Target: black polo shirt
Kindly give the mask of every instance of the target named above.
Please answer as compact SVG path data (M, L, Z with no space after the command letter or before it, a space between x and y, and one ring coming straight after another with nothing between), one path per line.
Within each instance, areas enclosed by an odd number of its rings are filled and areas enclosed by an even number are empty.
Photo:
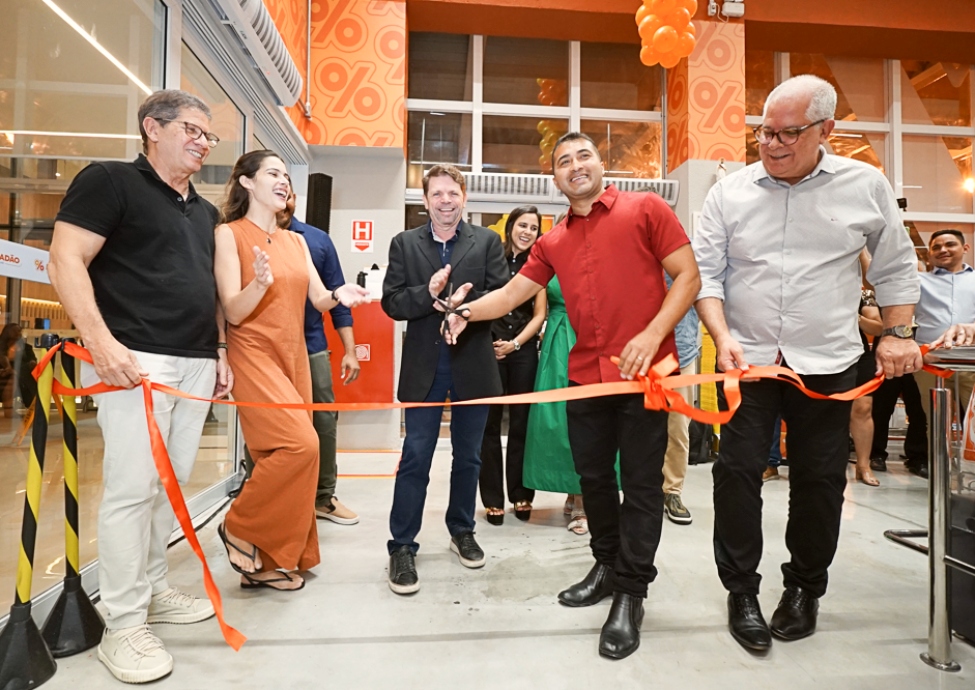
M83 169L71 183L56 218L107 238L89 269L97 305L112 335L128 348L157 354L216 359L216 291L214 275L214 231L219 215L216 207L197 195L191 184L186 198L161 179L144 155L133 162L95 162Z
M523 331L534 316L534 298L531 298L507 314L493 321L491 327L492 337L494 341L500 340L511 341ZM525 264L531 252L526 251L514 256L506 256L506 262L508 266L510 277L517 275ZM521 346L534 342L537 338L537 334L529 340L521 343Z

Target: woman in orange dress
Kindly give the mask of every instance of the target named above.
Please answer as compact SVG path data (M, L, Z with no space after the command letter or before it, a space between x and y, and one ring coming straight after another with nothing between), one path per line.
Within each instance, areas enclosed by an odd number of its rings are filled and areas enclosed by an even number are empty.
M304 310L306 298L324 313L340 302L351 307L368 301L366 290L346 283L331 293L323 286L302 235L277 228L276 214L285 208L291 187L284 162L272 151L261 150L243 155L234 166L223 211L224 223L216 228L215 274L219 296L228 322L227 337L228 360L235 375L234 398L248 402L311 403L311 380L304 339ZM253 471L218 530L234 569L242 575L241 586L296 590L305 586L299 573L320 563L314 504L318 476L319 444L310 411L239 407L238 412L243 433L255 463Z

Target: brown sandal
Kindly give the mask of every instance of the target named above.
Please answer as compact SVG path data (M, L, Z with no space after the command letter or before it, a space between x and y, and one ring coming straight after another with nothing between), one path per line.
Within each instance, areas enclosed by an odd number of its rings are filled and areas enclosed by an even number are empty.
M527 521L530 519L532 511L532 505L530 501L519 501L514 503L514 513L516 518L522 521Z
M499 526L503 524L505 512L503 508L493 507L486 507L486 518L489 524Z

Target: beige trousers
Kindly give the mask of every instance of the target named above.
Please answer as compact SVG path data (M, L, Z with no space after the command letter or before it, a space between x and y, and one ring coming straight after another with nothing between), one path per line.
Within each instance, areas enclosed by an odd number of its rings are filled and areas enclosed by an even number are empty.
M676 413L670 413L668 419L668 445L663 466L663 493L668 494L680 494L682 489L688 466L689 448L689 418L682 414ZM690 375L696 373L697 358L680 371L681 375ZM693 387L689 386L676 389L687 400L692 403Z

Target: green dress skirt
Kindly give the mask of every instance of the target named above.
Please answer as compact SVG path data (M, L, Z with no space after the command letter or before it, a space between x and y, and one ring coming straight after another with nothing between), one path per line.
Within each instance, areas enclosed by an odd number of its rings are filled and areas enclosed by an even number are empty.
M530 407L522 482L526 487L544 491L581 494L580 481L575 471L569 442L565 402L534 404ZM534 391L551 390L568 386L568 354L576 342L576 336L570 325L558 279L554 276L546 288L548 304L548 318L541 349Z

